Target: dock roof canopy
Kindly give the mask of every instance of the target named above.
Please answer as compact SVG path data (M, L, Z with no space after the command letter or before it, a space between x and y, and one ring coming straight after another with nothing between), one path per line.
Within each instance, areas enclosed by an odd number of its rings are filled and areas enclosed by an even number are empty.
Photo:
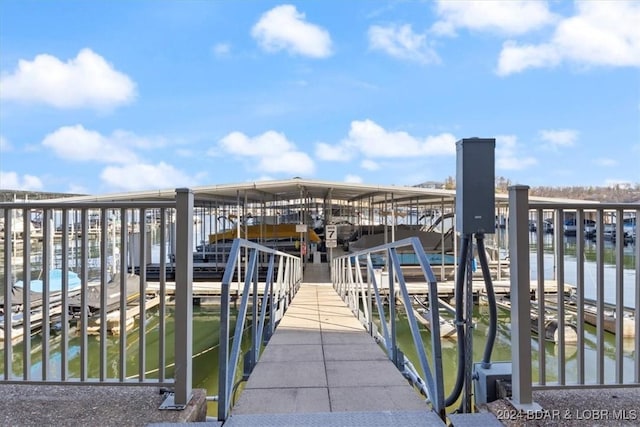
M303 179L298 177L286 180L261 181L191 187L196 206L205 206L217 204L234 205L238 203L244 204L245 199L249 204L291 201L310 200L314 202L321 201L356 204L360 202L373 206L392 202L397 206L412 206L430 204L439 204L452 205L455 201L456 190L428 188L415 186L375 185ZM140 191L99 195L66 197L64 201L170 201L175 199L176 189ZM530 196L529 201L559 203L598 203L577 200ZM496 205L503 206L508 205L508 194L497 193L495 197Z
M307 199L349 202L356 203L360 201L368 202L373 205L393 201L398 205L411 205L429 203L452 203L455 199L455 190L436 189L408 186L386 186L311 180L299 178L286 180L260 181L229 184L192 187L196 206L218 203L223 204L235 204L239 199L243 204L246 196L247 203L267 203L275 201L281 201ZM173 200L175 196L175 189L157 190L121 193L93 196L81 196L64 199L68 201L148 201Z

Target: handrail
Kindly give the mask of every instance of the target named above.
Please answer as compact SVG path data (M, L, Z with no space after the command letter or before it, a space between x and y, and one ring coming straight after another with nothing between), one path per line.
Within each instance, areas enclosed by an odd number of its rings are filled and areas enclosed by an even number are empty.
M258 361L263 343L266 344L301 284L300 258L258 244L245 239L236 238L233 242L222 281L221 292L220 340L219 355L218 420L223 421L227 419L233 403L231 397L233 393L250 297L252 310L251 321L251 347L244 357L244 372L241 380L246 380ZM243 249L248 251L248 260L245 269L245 276L240 305L239 305L231 349L229 349L230 333L230 285L236 271L235 267L240 253ZM261 299L259 301L259 261L264 255L268 258L266 275Z
M559 388L640 387L640 359L633 357L633 362L628 364L625 347L629 345L627 335L633 336L632 355L640 352L640 251L635 228L635 236L629 235L623 227L625 218L636 218L640 218L640 203L537 202L529 199L527 186L514 186L509 189L509 244L511 263L511 325L523 325L511 331L513 372L512 381L512 402L521 405L532 405L532 391ZM548 285L545 281L555 282L554 297L539 298L533 309L538 319L537 330L543 330L546 306L553 307L558 319L558 338L555 347L555 363L548 363L549 358L539 354L535 362L531 355L531 344L536 342L541 352L546 348L545 335L541 334L532 338L529 326L532 313L531 290L533 285L538 296L544 295ZM552 252L545 251L544 244L546 232L542 220L553 218L553 235L548 239L552 246ZM625 245L634 239L634 266L624 266ZM605 267L605 240L610 240L608 245L613 255L614 265ZM575 242L575 251L565 253L565 234L571 234ZM595 228L589 237L582 225L589 216L595 219ZM606 355L606 339L611 339L612 334L614 339L612 357ZM565 328L571 322L575 322L575 337L565 336ZM578 227L570 231L564 228L566 219L574 219ZM587 245L592 246L595 260L587 260ZM605 221L613 224L611 236L605 234ZM566 361L570 358L575 360L575 368L568 371ZM588 366L588 352L592 352L596 363ZM605 308L611 308L619 315L607 316ZM589 332L585 324L593 324L595 332ZM567 286L573 291L568 299L565 293ZM610 358L613 369L606 367ZM587 310L589 306L595 307L595 311ZM628 318L619 313L631 314ZM531 277L534 270L537 277ZM530 240L536 245L531 247Z
M416 319L412 309L412 301L407 288L397 252L399 248L411 247L417 257L427 283L429 295L438 296L436 279L420 241L416 236L356 252L332 260L332 279L335 289L374 338L383 344L389 358L415 387L426 396L434 411L444 420L446 416L443 379L442 357L438 313L438 298L429 298L429 313L432 330L431 335L431 343L433 359L430 366ZM422 375L418 371L398 347L396 335L397 316L395 312L396 298L400 299L405 308L408 322ZM388 317L386 312L380 288L383 284L378 282L371 258L372 254L381 252L387 254L388 280ZM382 335L376 330L371 313L374 297L378 315L382 329ZM361 256L366 258L367 279L366 284L363 278L360 263ZM359 297L362 303L363 311L359 307Z
M169 409L184 408L191 398L191 349L192 229L193 193L187 189L177 189L175 199L170 201L122 201L114 202L94 201L72 202L61 199L0 203L4 226L2 233L3 254L0 260L4 274L0 298L4 307L4 315L0 335L3 356L0 362L0 383L63 384L155 385L174 390ZM151 308L151 303L158 305L158 345L147 346L145 327L138 328L137 370L127 372L127 361L131 359L126 326L132 324L133 316L144 319ZM175 378L168 377L166 354L166 328L167 270L176 274L176 303ZM146 215L152 211L160 214L160 222L152 226L154 231L158 231L160 252L158 284L156 290L148 286L146 264L151 257L149 253L151 226L145 223ZM50 329L56 323L59 327L59 368L48 363L54 350ZM36 301L29 290L35 285L33 271L42 270L41 291ZM167 258L167 247L173 237L180 252L170 266ZM89 333L99 334L99 352L89 357ZM120 335L114 347L118 354L109 356L107 334ZM31 214L37 211L42 216L41 233L31 224ZM146 353L158 352L158 368L147 366ZM12 293L16 277L22 280L24 291L19 298ZM39 327L42 338L37 348L32 347L31 335ZM74 336L72 325L79 331L79 345L72 348L69 343ZM32 355L44 361L36 371ZM23 358L20 367L13 360L17 353ZM134 275L136 258L139 266L139 277ZM120 223L110 223L111 216L120 218ZM36 252L34 239L43 241ZM135 301L139 310L131 309L130 304ZM154 378L146 376L155 371Z

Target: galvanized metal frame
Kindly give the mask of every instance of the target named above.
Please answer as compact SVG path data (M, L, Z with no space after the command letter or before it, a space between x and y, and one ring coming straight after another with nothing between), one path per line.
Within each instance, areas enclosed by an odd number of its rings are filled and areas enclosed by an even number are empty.
M269 328L276 326L301 284L301 262L300 258L258 244L245 239L235 238L232 244L221 285L221 303L219 356L218 421L225 421L228 417L233 403L231 399L236 379L244 330L250 297L252 302L251 348L245 361L245 373L249 373L258 361L262 347L261 339L266 341L272 330L265 331L265 326ZM230 289L241 251L245 251L248 255L246 259L245 277L236 319L233 337L231 338ZM259 255L267 255L269 259L267 273L261 302L262 306L258 314L258 279ZM277 257L278 259L278 273L274 274ZM238 283L242 279L238 273ZM229 349L230 339L233 343ZM276 275L277 281L273 280Z
M433 409L442 419L446 418L442 363L442 353L439 329L440 328L438 316L439 310L437 298L429 298L432 328L431 341L433 360L429 363L417 322L412 309L412 301L409 295L397 252L398 248L409 248L416 254L426 281L429 295L437 295L437 283L419 238L412 237L332 259L332 279L334 287L338 293L349 306L370 334L380 341L387 352L389 358L412 384L426 396ZM418 356L421 374L398 347L396 332L397 328L396 297L404 305L415 351ZM388 287L388 303L385 307L371 259L373 253L384 253L387 257ZM374 297L382 332L382 336L373 330L375 326L372 316L372 310L366 307L372 307ZM366 257L367 263L367 286L365 289L359 258ZM362 311L357 303L359 294L363 297Z

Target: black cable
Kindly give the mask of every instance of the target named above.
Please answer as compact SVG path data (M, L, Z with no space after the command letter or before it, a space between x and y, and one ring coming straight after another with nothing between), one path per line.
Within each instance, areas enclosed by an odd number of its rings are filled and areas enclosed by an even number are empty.
M445 400L445 407L451 406L459 397L462 391L464 382L465 360L465 353L464 330L463 301L465 281L465 275L470 242L471 238L471 234L464 234L460 253L461 257L458 264L457 275L455 290L455 319L457 338L458 362L456 378L456 382L450 394ZM437 313L432 313L432 321L439 321L433 316L437 316Z
M490 272L485 250L483 233L476 233L477 246L478 250L478 255L486 288L489 308L489 326L488 335L481 364L482 368L487 369L491 367L491 356L495 341L497 330L497 308L495 292L493 286Z
M235 404L236 398L236 392L240 384L246 380L244 379L240 379L233 385L232 390L232 394L231 398L232 406Z

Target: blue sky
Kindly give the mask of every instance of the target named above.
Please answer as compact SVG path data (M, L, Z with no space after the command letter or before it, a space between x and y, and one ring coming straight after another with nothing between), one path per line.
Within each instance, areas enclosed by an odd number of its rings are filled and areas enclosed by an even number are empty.
M410 185L455 176L455 140L472 136L496 138L496 175L530 186L640 184L640 1L304 1L288 3L265 1L48 1L2 0L0 7L0 188L89 193L97 193L231 183L292 177L389 185Z

